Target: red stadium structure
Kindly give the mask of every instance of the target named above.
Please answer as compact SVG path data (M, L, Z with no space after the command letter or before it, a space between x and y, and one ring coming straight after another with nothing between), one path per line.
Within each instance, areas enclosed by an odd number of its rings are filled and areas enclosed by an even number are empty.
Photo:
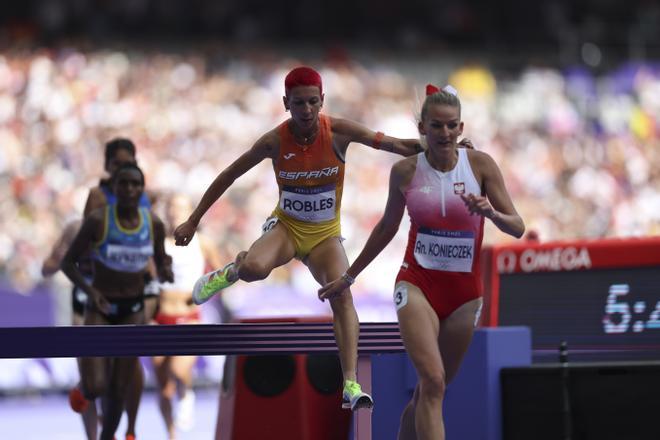
M337 354L286 354L275 356L242 355L227 359L227 366L221 389L216 439L263 439L286 433L286 438L294 440L329 440L348 437L352 413L340 407L343 379ZM247 323L270 323L285 322L308 323L331 322L331 318L293 317L294 318L250 319L240 321Z

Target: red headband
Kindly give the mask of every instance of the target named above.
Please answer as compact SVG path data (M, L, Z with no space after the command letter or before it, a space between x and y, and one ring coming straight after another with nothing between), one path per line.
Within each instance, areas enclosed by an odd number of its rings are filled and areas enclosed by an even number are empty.
M440 90L439 88L434 85L430 84L427 84L426 87L426 96L428 96L439 92Z
M291 70L287 75L285 79L285 91L287 95L292 88L299 86L315 86L319 88L320 93L322 93L322 82L320 74L310 67L303 66Z
M441 91L447 92L448 93L457 97L458 93L456 89L452 86L448 85L441 89L436 86L432 84L427 84L426 89L426 96L432 95Z

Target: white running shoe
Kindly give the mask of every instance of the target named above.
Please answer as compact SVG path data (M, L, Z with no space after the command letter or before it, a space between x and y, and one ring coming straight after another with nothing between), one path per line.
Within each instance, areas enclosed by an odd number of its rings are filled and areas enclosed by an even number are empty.
M182 398L178 402L176 418L175 425L176 423L177 428L183 431L190 431L194 427L195 421L195 402L196 398L193 390L187 390Z

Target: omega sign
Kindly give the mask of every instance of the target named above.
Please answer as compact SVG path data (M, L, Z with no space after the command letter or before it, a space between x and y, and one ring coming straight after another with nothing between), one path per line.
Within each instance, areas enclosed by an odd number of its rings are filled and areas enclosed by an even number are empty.
M519 255L515 252L511 250L506 250L498 254L497 261L498 273L513 273L518 267L521 272L554 271L568 271L582 269L589 269L592 265L590 256L587 248L565 247L557 247L559 248L539 249L526 249Z

